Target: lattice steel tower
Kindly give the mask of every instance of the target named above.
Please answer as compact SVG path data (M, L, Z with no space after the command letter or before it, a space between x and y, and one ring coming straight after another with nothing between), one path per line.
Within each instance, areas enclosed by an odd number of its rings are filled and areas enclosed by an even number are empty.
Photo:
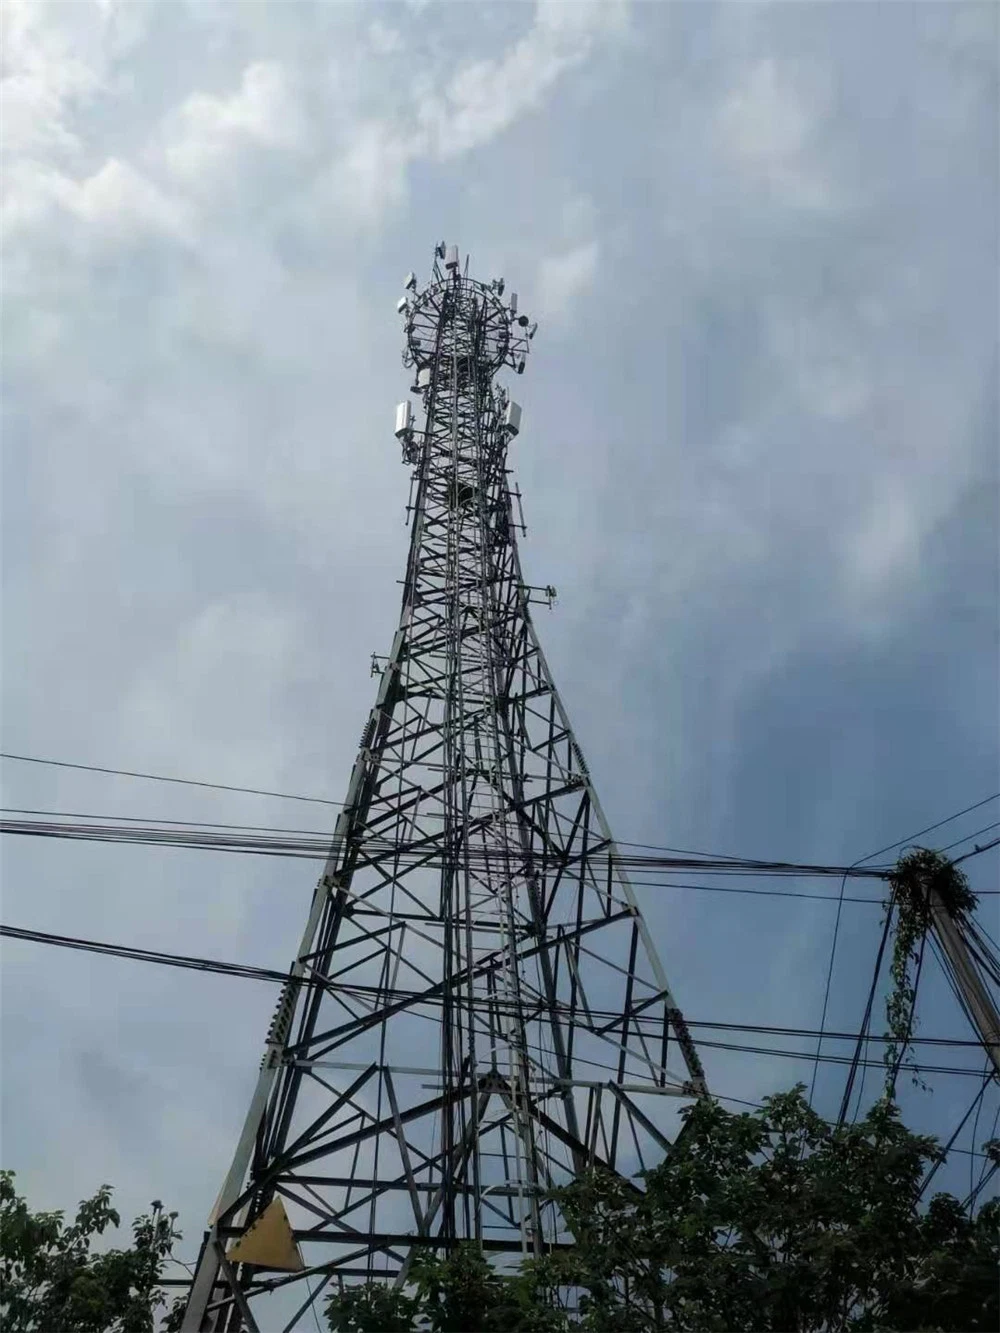
M268 1034L256 1092L203 1244L183 1323L186 1330L297 1327L328 1283L374 1276L403 1282L414 1250L472 1238L486 1251L531 1254L571 1239L546 1191L596 1162L629 1176L663 1154L666 1098L704 1093L702 1068L615 850L584 761L538 642L518 556L507 447L520 428L520 409L493 380L504 366L521 373L534 330L500 280L478 283L460 269L457 248L441 246L423 292L410 274L400 306L421 421L406 401L397 408L396 435L411 471L411 539L399 624L382 676L294 964ZM273 1294L297 1283L297 1303Z

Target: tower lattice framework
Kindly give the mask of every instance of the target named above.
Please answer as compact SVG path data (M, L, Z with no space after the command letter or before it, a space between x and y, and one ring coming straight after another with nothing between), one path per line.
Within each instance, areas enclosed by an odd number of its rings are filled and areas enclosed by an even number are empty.
M666 1147L667 1099L704 1093L701 1066L611 838L587 768L538 642L517 549L507 446L520 427L520 409L494 379L505 366L521 373L534 330L500 280L480 284L460 269L456 247L439 246L429 284L420 292L411 274L401 305L420 421L408 401L397 408L396 433L412 475L409 552L399 625L387 657L298 953L268 1033L256 1091L203 1243L182 1326L188 1330L299 1328L330 1284L375 1276L403 1283L415 1252L471 1238L487 1251L529 1256L572 1240L549 1191L595 1163L629 1176L658 1160ZM265 1311L283 1307L280 1325Z

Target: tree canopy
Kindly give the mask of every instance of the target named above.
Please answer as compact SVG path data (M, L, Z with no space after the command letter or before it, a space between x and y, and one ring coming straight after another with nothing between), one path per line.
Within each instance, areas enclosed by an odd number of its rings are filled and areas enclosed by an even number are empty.
M459 1247L446 1257L418 1260L406 1292L375 1285L348 1288L330 1298L326 1313L332 1333L380 1333L384 1330L505 1330L509 1333L546 1333L574 1329L619 1333L795 1330L799 1333L868 1333L875 1330L996 1330L1000 1323L997 1268L1000 1203L993 1199L971 1217L954 1197L939 1193L923 1208L915 1206L926 1167L939 1154L934 1140L908 1131L893 1103L883 1097L858 1124L835 1128L813 1113L799 1088L769 1098L758 1112L733 1113L706 1099L686 1109L684 1129L662 1163L646 1174L643 1191L605 1172L591 1172L557 1194L575 1242L573 1248L528 1261L514 1277L497 1274L473 1247ZM559 1309L556 1295L576 1292L576 1312Z
M62 1212L32 1212L24 1198L17 1194L14 1172L0 1171L0 1320L5 1333L153 1333L158 1311L166 1300L158 1285L164 1263L179 1235L174 1226L175 1213L164 1214L161 1203L154 1202L151 1212L134 1220L131 1247L92 1253L91 1245L109 1229L120 1226L120 1216L111 1204L112 1188L104 1184L92 1198L82 1201L72 1223L67 1224Z

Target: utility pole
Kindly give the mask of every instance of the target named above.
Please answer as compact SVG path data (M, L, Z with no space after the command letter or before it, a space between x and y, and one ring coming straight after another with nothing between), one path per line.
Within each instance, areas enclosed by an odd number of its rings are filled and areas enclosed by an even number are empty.
M267 1303L291 1286L299 1300L283 1327L312 1324L316 1301L345 1281L375 1278L402 1284L414 1254L471 1239L485 1252L516 1259L560 1247L572 1239L548 1191L595 1164L629 1177L658 1160L669 1146L670 1100L705 1095L704 1072L635 898L535 632L530 606L556 590L529 588L522 577L515 535L523 520L508 466L508 448L521 430L521 408L494 379L504 368L522 374L535 329L501 281L471 280L455 246L440 245L426 287L409 274L399 303L418 412L409 399L397 407L395 432L410 474L410 542L399 623L387 658L372 657L379 684L297 954L268 1034L256 1090L205 1237L182 1325L188 1331L276 1328Z
M1000 1080L1000 1013L977 968L962 932L935 886L931 884L928 902L931 924L940 945L962 1003L993 1066L995 1076Z

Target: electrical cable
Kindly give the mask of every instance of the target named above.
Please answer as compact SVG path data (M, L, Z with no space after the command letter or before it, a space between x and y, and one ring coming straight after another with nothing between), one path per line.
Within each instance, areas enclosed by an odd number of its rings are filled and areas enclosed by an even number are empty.
M981 1192L989 1183L1000 1168L1000 1164L995 1161L991 1162L983 1162L980 1178L974 1189L961 1205L963 1211L968 1210L971 1221L976 1200Z
M842 914L847 877L849 870L845 870L841 880L837 903L837 909L828 965L820 1024L820 1035L817 1040L815 1059L809 1088L808 1101L810 1108L812 1107L821 1054L823 1038L822 1034L825 1027L832 982L832 976Z
M976 927L979 932L985 939L996 953L1000 958L1000 945L989 933L982 924L977 922Z
M888 940L895 903L894 893L886 910L881 941L880 941L863 1019L849 1074L846 1083L837 1120L838 1128L846 1120L858 1064L862 1058L862 1047L864 1039L869 1031L871 1016L883 959ZM861 1095L859 1091L858 1108L861 1104ZM867 1058L862 1068L867 1069Z
M984 1162L980 1172L980 1176L973 1193L973 1198L969 1200L970 1207L976 1197L1000 1167L1000 1161L995 1150L992 1159L987 1156L991 1164ZM996 1144L998 1127L1000 1123L1000 1101L998 1103L989 1137L983 1147L991 1144ZM976 1147L973 1141L972 1147Z
M938 941L934 935L925 935L925 939L930 939L932 952L944 976L959 1009L965 1018L971 1030L978 1031L978 1026L974 1015L957 980L950 959L941 948ZM984 1044L980 1037L980 1045Z
M982 1099L991 1080L991 1075L987 1074L984 1078L980 1087L973 1100L962 1119L956 1127L944 1149L937 1154L933 1163L921 1183L917 1192L915 1203L919 1202L927 1190L931 1181L939 1168L953 1151L964 1151L955 1148L955 1144L962 1130L975 1109Z
M630 881L634 888L669 889L710 893L733 894L751 897L784 898L822 902L838 901L836 895L728 885L717 885L668 880L648 879L631 876ZM875 897L846 895L843 902L875 906L883 906L883 900ZM295 859L321 859L276 851L262 853L277 858L288 857ZM222 847L192 847L184 845L182 850L244 851ZM126 845L155 846L159 843L139 843L128 840ZM249 854L259 854L253 849L244 849ZM439 863L427 861L425 865L431 866ZM107 840L111 846L119 840Z
M198 829L220 829L250 832L273 832L306 836L331 841L333 834L326 830L306 829L226 822L183 820L166 818L100 814L85 812L71 812L13 807L0 807L0 814L17 814L36 817L44 816L62 822L75 819L94 821L118 822L123 825L134 824L149 826L165 826Z
M320 860L327 860L335 841L329 836L315 838L284 830L281 837L254 832L254 826L203 825L166 820L157 824L117 823L72 823L31 818L0 820L0 832L10 835L141 845L151 845ZM748 860L700 860L696 858L623 854L609 848L592 854L591 858L625 869L675 871L694 869L705 875L824 877L854 873L870 879L884 880L890 868L872 868L856 871L848 867ZM449 849L428 837L402 849L393 839L370 837L365 844L376 854L383 851L408 858L428 867L439 863L433 858L444 855ZM549 855L549 865L574 864L579 858L569 854L560 858Z
M64 821L42 826L36 816L55 816L57 812L9 809L5 813L31 816L33 821L3 821L2 832L148 845L166 845L212 850L326 859L332 839L321 831L290 829L280 827L157 819L154 826L136 817L122 816L118 824L93 822L106 817L77 814L68 817L92 822L75 826ZM996 800L998 792L871 854L847 868L755 860L659 847L655 844L618 842L614 846L667 851L698 859L697 868L706 874L841 875L837 896L717 885L698 885L640 879L640 886L685 888L753 895L812 898L838 902L810 1092L812 1102L826 1026L834 963L844 901L879 902L877 898L847 898L845 880L866 862ZM91 765L83 765L3 752L2 758L92 772L341 807L342 803L323 798ZM613 854L616 861L645 875L654 868L670 872L693 865L662 857ZM862 1046L867 1044L875 981L850 1066L846 1095L848 1107L856 1073L874 1063L862 1057ZM983 937L972 934L973 951L983 966L991 971L998 966ZM999 826L998 820L940 848L943 853ZM955 859L954 865L1000 844L1000 837ZM240 969L238 965L224 965L230 975L263 976L261 969ZM171 961L178 966L200 967L209 963L177 958ZM886 869L870 869L863 874L872 878L886 878ZM885 931L876 968L880 966L886 938ZM899 1068L899 1059L890 1079L894 1087ZM287 979L279 972L267 978L274 981ZM911 1033L915 1007L911 1004L909 1026ZM799 1059L802 1052L779 1052ZM314 837L320 841L311 845L303 840ZM847 1109L842 1101L840 1124ZM749 1048L754 1053L780 1053ZM262 838L261 834L275 834L281 837ZM844 1063L843 1057L833 1057L835 1062Z
M978 1130L978 1125L984 1099L980 1098L977 1108L970 1136L970 1148L974 1149ZM974 1159L970 1158L969 1181L969 1197L974 1196ZM983 1077L985 1081L989 1073L989 1060L987 1059L983 1072Z
M164 846L190 850L201 850L296 859L327 860L332 838L318 831L267 826L160 819L154 827L143 817L118 816L122 824L85 825L51 824L33 820L0 820L0 833L58 839L82 840L107 844L120 843L139 846ZM762 888L751 888L651 879L646 876L655 869L675 874L675 867L660 858L650 858L648 864L635 856L623 860L615 857L615 863L632 870L631 881L636 888L666 888L767 897L882 905L882 898ZM683 868L697 868L704 874L761 875L761 871L734 862L721 869L717 861L695 865L686 862ZM297 840L227 837L209 830L246 834L279 833ZM783 862L768 874L797 878L800 873ZM8 807L2 810L8 814L53 815L63 812L39 811ZM109 816L77 813L67 817L99 821ZM802 872L803 876L829 874L829 870L821 867ZM999 891L983 890L978 896L995 896ZM193 830L191 837L172 831L176 829ZM377 852L380 840L371 838L369 842ZM321 839L314 843L298 840L304 837ZM425 859L424 865L434 865L438 862Z
M124 816L121 824L49 822L36 819L0 821L0 834L143 846L156 846L305 860L326 861L330 854L333 836L282 827L167 820L151 825L134 817ZM685 869L696 869L703 875L806 878L845 874L843 866L803 866L785 862L765 863L635 856L608 852L596 856L630 872L634 887L693 889L706 892L737 893L811 900L881 904L882 898L758 888L751 889L720 885L693 884L647 878L653 870L673 874ZM404 853L395 848L400 861L405 856L428 868L440 864L417 843ZM848 869L846 873L884 881L890 869ZM391 840L371 838L366 842L374 854L395 847ZM998 896L999 890L981 890L978 896ZM105 816L80 815L75 817L94 821ZM282 838L257 836L261 834L283 834ZM7 813L20 812L9 807Z
M328 799L198 780L114 768L41 758L0 751L0 759L119 776L239 793L339 807L344 803Z
M1000 797L998 792L906 837L879 849L862 858L846 870L841 880L838 903L826 980L820 1026L820 1036L817 1042L816 1055L817 1063L814 1067L809 1089L809 1104L812 1105L818 1071L818 1067L831 989L834 963L838 940L847 875L866 861L912 842L912 840L967 814ZM880 948L877 966L881 964L882 952ZM992 823L989 828L998 826ZM921 960L924 951L921 947ZM979 832L989 831L984 829Z
M984 853L1000 845L1000 836L981 846L976 846L972 852L965 853L960 857L952 859L952 865L957 865L973 857Z
M862 1027L864 1032L863 1059L867 1061L873 1037L870 1020L881 970L882 958L887 945L890 928L892 903L892 899L886 910L882 939L876 960ZM856 1123L861 1112L868 1069L867 1063L862 1066L857 1098L851 1124ZM886 1033L879 1039L886 1042L890 1039ZM861 1051L860 1039L856 1050Z
M147 780L304 802L342 808L344 803L330 799L200 780L167 776L145 772L71 762L5 752L0 752L0 759ZM854 865L859 865L920 836L1000 798L1000 792L996 792L899 841L870 854ZM615 839L617 846L635 846L641 849L666 851L712 859L739 861L747 858L729 857L713 853L693 852L657 845Z
M983 936L982 931L974 920L968 919L959 926L971 955L996 986L1000 987L1000 958Z
M1000 799L1000 792L997 792L945 818L880 849L862 858L859 864L912 842L915 838L919 837L978 809L994 800Z
M184 968L284 985L293 979L289 972L253 965L133 947L5 925L0 925L0 937L79 950L140 962ZM332 983L322 978L306 978L297 982L304 987L315 986L342 991L357 998L396 1000L402 998L416 1001L421 998L421 992L351 983ZM818 1035L816 1030L780 1026L688 1019L687 1026L719 1031L760 1033L777 1036L808 1037ZM978 1041L964 1038L920 1037L913 1040L925 1045L957 1048L981 1046ZM631 1017L632 1024L641 1021L654 1029L662 1026L659 1016L639 1014ZM593 1018L614 1019L619 1011L591 1008L587 1010ZM854 1041L859 1034L848 1032L827 1032L828 1040ZM484 997L481 1003L483 1008L495 1007L497 1003ZM546 1013L551 1007L539 996L536 1000ZM569 1013L569 1006L561 1005L555 1008L555 1013ZM436 993L425 997L428 1002L436 1001ZM805 1056L803 1052L792 1052L798 1057ZM837 1061L846 1061L848 1057L842 1056ZM741 1049L727 1046L723 1049Z
M967 835L952 842L937 850L941 853L949 850L982 834L1000 826L1000 821L994 821L994 822Z

